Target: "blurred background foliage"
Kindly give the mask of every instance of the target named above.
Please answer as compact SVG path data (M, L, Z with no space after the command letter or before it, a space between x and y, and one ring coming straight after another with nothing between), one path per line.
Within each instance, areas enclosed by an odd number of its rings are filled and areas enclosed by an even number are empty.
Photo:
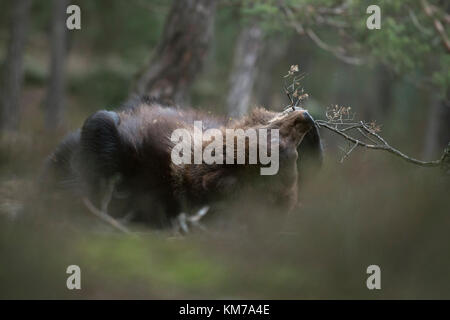
M78 0L70 2L81 7L81 30L68 31L65 113L62 126L49 133L44 124L45 97L50 75L50 34L52 18L52 1L33 0L31 6L24 62L24 81L20 98L21 112L19 127L15 133L3 133L0 147L0 298L404 298L450 298L449 180L438 170L417 168L379 152L355 151L344 164L338 164L341 140L324 133L326 160L323 170L315 177L300 184L301 207L289 218L286 231L273 230L269 222L277 213L254 212L251 202L243 200L228 209L228 214L244 216L258 231L248 231L237 224L215 230L216 236L196 232L182 239L172 239L169 233L144 231L137 236L114 234L76 203L53 205L49 202L37 205L43 194L36 193L33 183L40 172L44 160L64 134L81 126L88 115L100 109L114 109L127 99L140 75L157 52L173 2L160 0ZM449 90L450 86L450 56L434 26L434 18L442 21L448 39L449 2L436 0L425 2L436 8L433 18L426 14L422 1L258 0L218 0L209 49L203 67L189 89L189 105L221 114L229 113L228 98L236 63L236 48L244 28L256 25L262 32L248 107L262 105L273 110L280 110L289 103L282 88L282 77L292 65L298 64L305 77L301 84L310 96L305 106L315 118L323 118L326 108L335 104L351 106L360 119L382 123L382 136L404 152L425 159L437 159L450 138ZM0 61L6 61L10 18L13 1L0 0ZM82 269L82 291L74 292L65 289L65 267L77 263ZM382 268L382 291L367 291L365 268L372 263ZM366 9L371 3L381 6L381 30L368 30ZM361 59L361 64L349 64L336 57L336 53ZM306 30L312 30L331 50L322 49Z

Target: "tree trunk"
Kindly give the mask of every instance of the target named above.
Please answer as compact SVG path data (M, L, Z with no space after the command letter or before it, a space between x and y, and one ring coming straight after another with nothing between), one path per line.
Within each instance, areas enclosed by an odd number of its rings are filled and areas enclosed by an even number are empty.
M6 58L4 66L4 72L2 80L1 111L0 127L2 131L7 130L16 131L18 126L20 114L20 95L23 79L23 62L24 50L28 25L28 19L31 0L15 0L12 6L12 10L10 24L10 32L9 41Z
M281 70L279 76L277 73L276 68L286 55L287 47L287 42L282 39L273 37L272 39L268 40L261 50L260 55L264 57L264 61L260 61L257 66L258 70L258 80L255 84L254 92L257 104L269 108L277 110L283 107L285 105L273 105L274 96L278 96L282 88ZM282 98L286 100L285 106L288 102L286 95L283 94ZM278 80L274 82L274 78ZM299 61L303 61L301 58Z
M134 92L140 95L145 94L164 100L173 101L178 104L187 104L189 89L195 77L201 69L207 54L213 33L216 0L175 0L173 4L165 25L161 40L157 48L156 53L149 66L139 78Z
M53 0L51 35L51 50L50 75L47 95L45 109L45 125L48 130L54 130L62 124L65 104L65 72L67 45L67 30L65 21L66 17L66 11L69 1L67 0Z
M230 79L230 87L226 102L229 115L233 117L238 117L244 115L247 111L249 105L255 79L256 75L256 64L261 51L263 36L261 28L255 24L242 29L241 33L239 34L235 48L233 64Z
M425 136L424 157L427 160L433 160L441 155L444 149L450 141L450 100L448 99L440 100L436 99L431 108Z
M386 119L390 111L392 105L393 89L393 85L395 82L392 76L390 69L384 65L380 65L377 72L377 97L379 101L379 110L382 115L382 119L380 120Z

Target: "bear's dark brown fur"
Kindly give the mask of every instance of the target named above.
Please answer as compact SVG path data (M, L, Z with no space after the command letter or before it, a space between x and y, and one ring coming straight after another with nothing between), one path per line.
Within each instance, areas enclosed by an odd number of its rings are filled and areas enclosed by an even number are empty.
M98 206L110 181L116 181L113 195L109 208L110 214L119 217L132 212L137 220L141 220L157 227L168 226L178 214L206 205L212 205L216 199L232 199L234 194L245 192L263 192L265 200L285 211L290 210L297 203L297 186L298 176L297 167L299 146L306 133L317 130L311 117L303 110L277 113L258 108L242 119L235 121L228 120L190 109L186 110L162 105L157 101L149 98L142 98L131 103L116 112L106 111L99 111L88 118L80 130L68 136L48 159L46 178L57 182L58 186L69 187L80 196L87 197ZM176 129L183 128L193 132L193 123L198 120L203 121L203 129L216 128L223 130L227 128L279 129L279 172L273 176L260 176L260 165L216 164L191 164L175 165L171 160L171 152L174 144L170 139L172 132ZM314 148L321 150L320 139Z

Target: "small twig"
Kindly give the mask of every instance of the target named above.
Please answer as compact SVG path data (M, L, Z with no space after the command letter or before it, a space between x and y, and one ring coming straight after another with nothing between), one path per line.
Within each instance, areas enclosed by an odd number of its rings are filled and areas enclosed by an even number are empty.
M340 162L343 163L345 159L349 156L352 151L358 146L360 142L358 140L349 150L349 151L345 153L343 157L341 158Z
M108 214L108 207L113 195L115 191L116 185L120 180L120 176L117 175L112 177L106 181L107 184L105 188L105 192L102 198L101 203L101 210L97 209L87 197L82 198L83 202L88 209L92 213L115 228L125 233L131 233L128 229Z
M129 229L124 226L121 224L116 220L109 215L107 213L103 212L95 207L88 198L84 197L82 198L83 202L89 211L118 230L123 232L126 233L130 233Z
M408 13L409 11L409 16L415 27L423 34L428 36L432 34L432 31L421 25L418 19L413 10L409 8Z
M340 130L343 132L348 131L354 129L360 128L361 125L358 123L359 124L355 124L350 126ZM345 123L337 123L342 125Z
M358 132L363 136L370 141L374 143L378 143L370 137L359 128L357 128Z
M189 215L183 212L179 214L176 218L173 219L173 228L176 233L179 233L180 230L182 234L187 234L190 230L190 226L195 227L203 231L208 232L208 230L200 221L206 214L210 208L207 204L198 210L194 215Z

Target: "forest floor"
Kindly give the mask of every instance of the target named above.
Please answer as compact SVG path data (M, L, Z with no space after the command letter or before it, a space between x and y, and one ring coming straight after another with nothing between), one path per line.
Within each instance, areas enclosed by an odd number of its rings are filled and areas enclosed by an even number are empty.
M141 228L134 234L122 234L111 229L80 206L48 207L33 209L33 203L27 197L27 191L33 192L32 184L27 178L3 180L0 191L2 199L0 231L0 253L2 260L0 275L0 298L303 298L450 298L449 213L448 195L449 183L437 173L426 169L419 169L388 161L377 160L365 155L350 160L343 165L327 162L321 173L301 190L301 207L289 217L283 231L264 223L264 215L251 212L251 204L245 204L233 214L252 215L258 228L250 232L238 224L219 231L214 225L208 227L214 234L195 231L183 237L174 237L171 232L158 232ZM82 272L82 291L70 291L66 289L66 267L72 264L80 265ZM380 265L382 272L382 291L369 291L366 287L366 268L372 264ZM32 207L31 215L24 217L20 215L24 205Z

